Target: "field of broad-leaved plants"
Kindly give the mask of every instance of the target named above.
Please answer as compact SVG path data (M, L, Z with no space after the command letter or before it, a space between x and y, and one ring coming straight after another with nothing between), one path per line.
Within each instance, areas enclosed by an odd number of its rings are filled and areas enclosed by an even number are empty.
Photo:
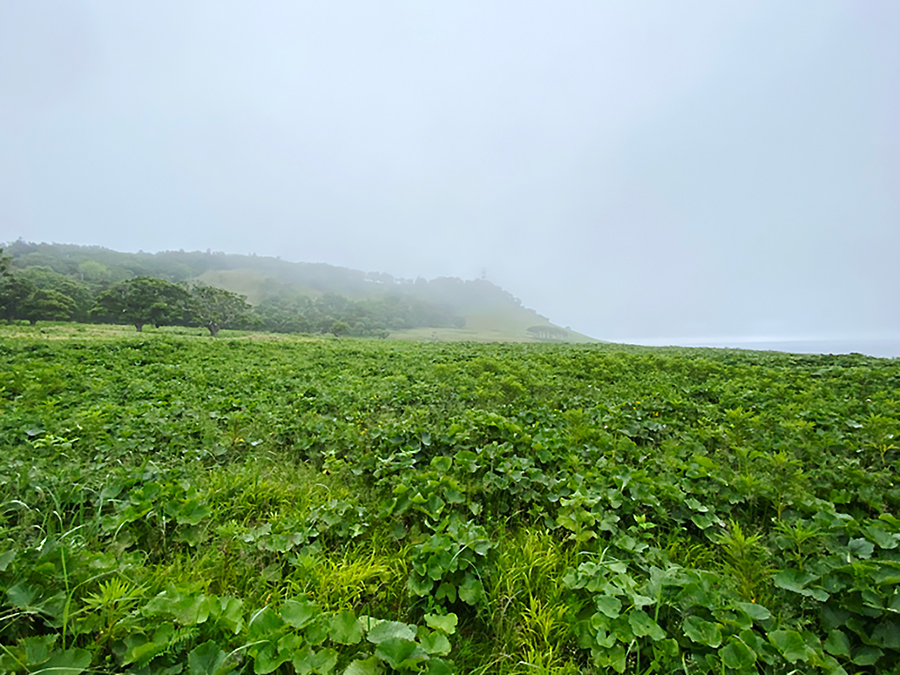
M199 674L556 673L897 673L900 668L900 360L598 345L427 344L341 339L205 339L161 333L86 335L0 328L0 672L75 675L79 673Z

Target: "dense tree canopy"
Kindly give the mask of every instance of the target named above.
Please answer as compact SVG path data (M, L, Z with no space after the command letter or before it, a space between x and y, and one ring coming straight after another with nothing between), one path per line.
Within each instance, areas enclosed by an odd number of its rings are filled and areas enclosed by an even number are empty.
M32 283L17 273L0 274L0 313L8 322L24 316L26 301L36 289Z
M50 289L35 289L24 302L24 315L33 326L39 320L55 321L60 320L69 320L75 315L77 308L75 301L69 296L58 291Z
M246 297L216 287L201 285L195 285L191 290L189 304L189 310L194 320L208 329L213 337L217 336L221 329L251 309L250 305L246 301Z
M67 276L59 273L47 266L31 266L20 270L16 270L15 274L30 282L37 289L47 291L53 291L67 297L74 303L71 312L65 319L87 320L95 301L91 287L76 277Z
M90 312L96 317L107 318L119 323L132 323L140 333L144 325L149 323L158 326L175 323L183 318L189 297L188 292L182 287L163 280L149 277L138 277L115 285L98 295L95 308Z

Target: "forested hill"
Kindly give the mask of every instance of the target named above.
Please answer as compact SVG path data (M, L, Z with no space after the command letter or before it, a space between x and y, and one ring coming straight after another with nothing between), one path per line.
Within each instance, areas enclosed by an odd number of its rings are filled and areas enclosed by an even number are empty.
M232 327L288 332L339 332L351 334L419 339L528 340L583 341L591 339L551 324L546 318L525 307L514 296L489 281L448 278L408 280L377 272L364 272L322 263L299 263L266 256L180 251L125 253L100 247L25 242L21 240L1 245L9 262L6 278L15 277L20 284L11 292L9 282L0 287L0 302L6 319L69 319L86 321L99 316L94 305L99 294L136 277L151 277L175 284L205 284L245 296L252 309L233 321ZM72 302L58 299L53 311L40 310L28 305L28 292L53 290Z

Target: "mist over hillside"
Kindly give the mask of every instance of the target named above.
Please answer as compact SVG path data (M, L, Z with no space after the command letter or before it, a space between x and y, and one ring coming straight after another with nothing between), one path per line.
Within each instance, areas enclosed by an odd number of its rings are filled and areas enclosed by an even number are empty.
M292 262L273 257L206 251L176 251L125 253L101 247L26 242L21 239L3 246L10 259L10 271L40 288L51 289L72 298L76 307L67 318L87 320L94 296L105 289L137 277L152 277L176 284L206 284L244 296L253 308L254 316L240 327L289 332L328 332L335 320L347 325L347 334L387 336L410 339L583 341L591 339L553 325L547 318L524 306L514 295L485 279L465 280L453 277L403 279L384 272L365 272L323 263Z

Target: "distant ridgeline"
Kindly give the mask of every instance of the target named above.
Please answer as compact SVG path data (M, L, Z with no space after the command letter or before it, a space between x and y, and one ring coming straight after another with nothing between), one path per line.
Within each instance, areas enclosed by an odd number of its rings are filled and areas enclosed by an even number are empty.
M414 329L464 329L469 318L482 325L492 317L504 317L507 339L564 341L568 333L522 305L517 298L486 280L465 281L455 278L404 280L382 273L370 273L319 263L296 263L270 257L203 252L122 253L99 247L24 242L20 240L3 245L0 284L0 311L6 320L45 320L102 321L137 325L207 325L214 335L220 327L278 332L326 333L382 337ZM223 290L213 297L196 291L204 286ZM138 282L145 277L162 282ZM214 313L228 304L230 310ZM179 292L168 288L177 284ZM141 305L127 309L129 303Z

